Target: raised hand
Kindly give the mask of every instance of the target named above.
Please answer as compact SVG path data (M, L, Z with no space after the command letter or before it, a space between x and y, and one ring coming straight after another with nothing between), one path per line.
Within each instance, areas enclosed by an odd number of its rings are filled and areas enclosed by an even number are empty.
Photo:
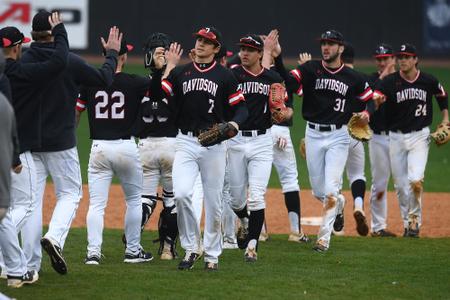
M170 45L169 49L165 51L165 58L167 62L168 65L176 66L180 60L183 52L183 50L181 47L181 45L176 42L175 42Z
M62 20L58 12L53 12L48 18L49 23L52 29L59 24L62 23Z
M304 53L300 53L299 56L299 60L297 61L299 65L301 65L312 59L312 57L310 53L306 53L306 52Z
M110 50L114 50L118 52L120 51L120 48L123 35L116 26L113 26L110 30L108 38L108 40L106 43L103 37L101 37L101 42L103 46L103 47L106 51Z

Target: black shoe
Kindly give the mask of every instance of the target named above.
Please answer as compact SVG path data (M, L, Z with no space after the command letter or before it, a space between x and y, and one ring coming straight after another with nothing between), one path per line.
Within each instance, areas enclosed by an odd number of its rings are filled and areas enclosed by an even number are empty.
M419 227L417 222L409 222L409 224L407 232L407 237L419 238Z
M143 249L139 249L141 250L136 254L125 254L124 262L127 263L139 263L148 262L154 259L153 255L149 252L145 252Z
M245 249L247 248L248 240L247 241L248 235L248 229L241 225L238 230L237 235L237 243L239 248L241 249Z
M32 271L28 271L22 276L7 276L7 286L10 287L15 288L19 288L23 286L25 284L32 284L38 280L39 278L38 272L37 272L33 270Z
M92 256L87 256L85 260L85 264L88 265L99 265L100 263L100 257L95 255L90 255Z
M178 268L180 270L189 270L193 269L195 261L196 261L199 259L200 255L194 252L186 252L185 256L181 262L179 263Z
M355 219L357 227L356 228L359 235L363 236L367 236L369 229L368 225L367 220L363 211L358 209L354 211L353 215Z
M404 228L403 238L404 237L408 237L408 228Z
M218 263L206 262L205 263L205 270L208 271L218 271Z
M396 234L393 233L387 230L381 229L381 230L374 232L371 233L371 236L374 237L396 237Z
M338 214L337 213L333 226L334 231L339 232L343 230L344 226L344 214L342 213Z
M47 253L49 255L53 269L58 273L62 275L68 274L67 273L67 265L63 256L62 253L61 249L57 246L49 239L45 237L44 236L41 240L41 245Z

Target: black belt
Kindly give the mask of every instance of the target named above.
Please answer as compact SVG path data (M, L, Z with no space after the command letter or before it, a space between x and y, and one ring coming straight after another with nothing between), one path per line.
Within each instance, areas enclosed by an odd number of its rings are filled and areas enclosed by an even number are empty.
M208 130L195 130L191 131L180 129L182 130L180 130L182 134L191 136L196 137L197 137L202 133Z
M241 130L241 135L246 137L250 137L254 136L254 132L256 131L256 135L258 136L259 135L265 134L267 130L265 129L263 130Z
M377 130L373 130L373 133L379 135L388 135L388 131L380 130L381 131Z
M323 132L328 131L336 130L342 128L342 125L317 125L309 123L308 124L309 128Z
M390 130L391 132L398 133L406 134L416 132L422 131L423 129L424 128L417 130L399 130L401 129L395 130Z

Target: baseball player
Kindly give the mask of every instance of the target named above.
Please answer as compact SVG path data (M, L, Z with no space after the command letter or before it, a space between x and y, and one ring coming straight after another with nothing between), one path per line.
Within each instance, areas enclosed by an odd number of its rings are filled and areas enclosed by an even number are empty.
M354 202L354 210L353 215L356 222L356 228L359 235L366 236L369 230L367 220L364 211L364 200L366 185L366 180L364 172L365 160L365 152L363 143L353 138L350 139L349 151L346 166L346 172L348 180L350 184L352 194ZM341 57L344 64L348 67L352 69L354 68L354 55L355 57L353 46L347 42ZM353 105L352 111L359 112L363 111L365 108L365 104L360 101L354 101L350 103ZM343 213L336 216L336 220L334 225L338 230L344 222L344 215ZM343 235L343 225L341 231L333 230L336 235Z
M370 197L371 219L371 236L376 237L395 237L396 235L386 229L387 227L386 221L387 217L387 188L389 180L391 167L389 153L389 136L385 116L385 105L381 104L370 119L370 126L373 132L372 138L369 142L369 149L372 179L371 193ZM382 43L376 47L374 54L375 61L377 68L377 72L369 75L369 79L371 86L376 87L379 81L386 77L386 76L395 72L395 59L392 46Z
M327 251L329 247L331 234L336 215L342 211L344 204L344 199L340 195L340 187L343 173L348 155L350 140L346 125L352 113L350 102L356 99L364 102L371 99L373 92L361 74L358 73L342 64L341 55L344 49L344 40L342 34L334 30L328 30L322 34L320 39L322 56L322 61L313 60L303 64L290 72L292 79L287 82L289 90L297 91L303 86L303 103L302 110L303 116L307 123L305 136L306 142L306 154L309 177L314 196L324 204L324 217L313 249L319 252ZM369 121L369 112L365 111L357 114L365 121ZM368 104L369 111L373 111L374 107Z
M435 96L442 114L442 124L447 124L449 120L448 113L448 99L447 94L437 79L433 76L418 69L418 60L416 48L412 44L404 43L399 48L396 53L400 70L385 77L377 87L376 94L380 94L386 99L386 115L389 132L389 139L390 159L395 188L399 199L404 226L404 237L419 237L420 227L422 223L422 201L424 174L429 150L429 126L432 122L433 114L432 97Z
M244 243L239 243L239 248L246 248L244 256L246 262L255 262L257 258L258 239L260 235L264 220L265 204L265 195L270 176L273 159L273 147L271 131L272 122L270 109L268 108L269 92L272 83L282 83L283 79L276 72L268 70L261 65L261 61L263 54L264 43L258 35L250 34L241 38L239 42L240 50L241 65L232 69L233 73L239 82L239 90L243 93L246 100L249 112L249 116L246 121L242 123L238 135L228 142L229 152L230 184L230 190L232 202L232 208L241 220L249 210L248 223L248 236Z
M15 116L13 107L3 93L9 82L3 80L5 77L3 73L5 65L5 59L2 51L0 51L0 81L7 83L1 86L0 93L0 151L2 158L0 161L0 249L4 259L4 266L2 266L2 276L4 272L8 287L18 288L26 284L30 284L38 280L38 275L35 271L26 271L26 260L24 255L19 246L19 242L16 227L12 218L12 210L8 209L14 199L11 199L11 169L15 170L16 173L20 171L21 164L19 158L19 143L17 135ZM0 44L3 46L8 42L3 40ZM6 265L7 271L3 269Z
M115 76L112 85L106 88L82 88L77 105L77 111L82 112L87 106L89 121L90 137L93 141L89 160L88 175L90 202L87 217L87 229L88 243L85 264L98 265L100 261L102 240L104 210L107 204L110 184L114 175L118 176L125 194L127 208L125 215L125 229L126 245L124 263L138 263L151 261L153 257L150 252L145 252L140 244L140 239L142 212L141 198L143 173L138 151L134 138L137 126L140 103L149 88L150 83L148 78L132 75L122 72L124 66L127 60L127 53L132 50L133 46L128 44L122 39Z
M176 240L178 235L177 220L177 212L174 201L172 177L172 167L175 154L175 138L178 131L174 123L173 117L170 112L166 98L158 99L152 95L142 99L142 106L144 111L140 121L139 144L139 151L144 173L142 200L143 216L142 225L145 226L156 206L157 200L160 198L157 193L158 186L161 181L162 189L163 210L161 211L159 225L159 238L160 246L159 250L160 258L164 260L172 260L177 257L176 248ZM152 80L161 81L162 74L165 70L165 63L164 52L169 49L172 39L167 35L163 33L154 33L148 38L144 47L146 55L145 66L151 70Z
M304 234L301 228L300 197L299 193L300 189L298 182L298 173L294 148L292 142L290 135L290 128L293 124L292 119L286 121L272 126L271 131L273 139L273 163L278 174L283 192L289 220L291 232L287 240L293 242L305 243L309 242L309 238ZM281 57L282 50L279 41L278 30L272 30L264 40L264 53L262 63L264 67L269 68L279 73L283 80L289 80L289 73L285 68ZM289 91L286 106L293 110L293 93ZM274 64L271 68L272 60Z
M22 58L22 44L31 41L26 37L15 27L6 27L0 30L0 37L2 41L3 51L7 59L5 73L8 77L11 85L12 99L12 104L14 108L17 122L17 128L20 144L20 150L21 172L12 173L11 184L11 206L10 210L12 223L15 227L15 232L8 231L14 236L9 239L9 247L2 246L2 252L5 260L7 275L21 276L27 272L27 259L21 260L21 266L11 270L8 266L8 259L13 255L24 255L17 239L17 234L25 224L36 206L35 196L36 184L36 169L30 152L41 147L41 102L42 92L50 86L51 79L59 74L67 65L68 44L66 31L57 12L47 16L48 28L55 36L55 43L53 53L40 62L32 63L25 63ZM33 275L33 280L37 280L37 270L29 269Z
M179 130L176 140L176 150L173 168L173 181L179 232L181 245L185 250L185 256L178 266L179 270L188 270L193 268L195 261L199 258L201 249L201 237L191 203L193 183L200 172L202 178L205 208L204 249L205 270L218 270L218 259L222 249L221 225L222 207L222 195L225 173L226 151L224 143L220 143L209 147L202 147L198 141L197 137L201 132L210 128L213 124L229 121L237 130L239 126L247 117L248 113L242 93L237 90L237 82L232 73L214 60L215 54L219 52L222 41L221 33L215 27L203 27L193 35L196 37L194 61L177 67L171 71L167 78L163 77L161 86L176 114L175 122ZM179 48L171 47L166 56L168 63L179 59Z
M67 67L57 76L53 77L49 88L44 89L43 98L43 108L41 124L42 129L42 144L34 149L33 156L37 171L37 187L36 198L37 206L21 233L23 246L28 262L28 268L37 271L41 268L42 251L41 245L49 256L55 271L61 274L67 274L67 265L62 252L72 221L75 216L82 193L81 177L78 154L76 146L76 123L74 109L81 85L88 86L106 86L111 85L117 62L117 54L120 48L120 42L121 36L117 28L113 27L110 31L108 41L101 40L106 51L105 62L100 69L93 68L76 54L69 53ZM55 36L49 33L46 18L49 12L41 11L34 16L32 37L35 41L31 45L29 50L22 57L23 62L39 62L51 56L54 51ZM42 204L46 181L49 174L52 178L57 199L47 233L42 238Z

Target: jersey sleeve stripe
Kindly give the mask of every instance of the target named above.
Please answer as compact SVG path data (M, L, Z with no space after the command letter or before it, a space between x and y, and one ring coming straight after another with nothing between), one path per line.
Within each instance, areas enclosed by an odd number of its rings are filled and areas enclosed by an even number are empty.
M301 80L301 73L298 69L294 69L290 71L290 73L299 83Z
M240 91L238 92L233 94L228 98L229 100L229 104L232 106L240 102L241 101L245 100L244 95Z
M301 84L296 92L297 95L299 96L303 96L303 87Z
M358 96L358 98L364 102L372 98L373 96L373 92L371 88L369 86L363 93Z
M166 80L163 80L161 83L162 88L166 93L167 95L174 96L173 90L172 88L172 84Z
M80 99L78 99L76 105L76 110L81 111L79 112L83 112L86 108L86 101L84 101Z
M373 93L373 96L381 97L385 97L385 96L381 91L377 90L376 89Z
M441 84L439 84L439 87L440 93L435 95L435 97L439 98L443 98L447 97L447 93L446 92Z

